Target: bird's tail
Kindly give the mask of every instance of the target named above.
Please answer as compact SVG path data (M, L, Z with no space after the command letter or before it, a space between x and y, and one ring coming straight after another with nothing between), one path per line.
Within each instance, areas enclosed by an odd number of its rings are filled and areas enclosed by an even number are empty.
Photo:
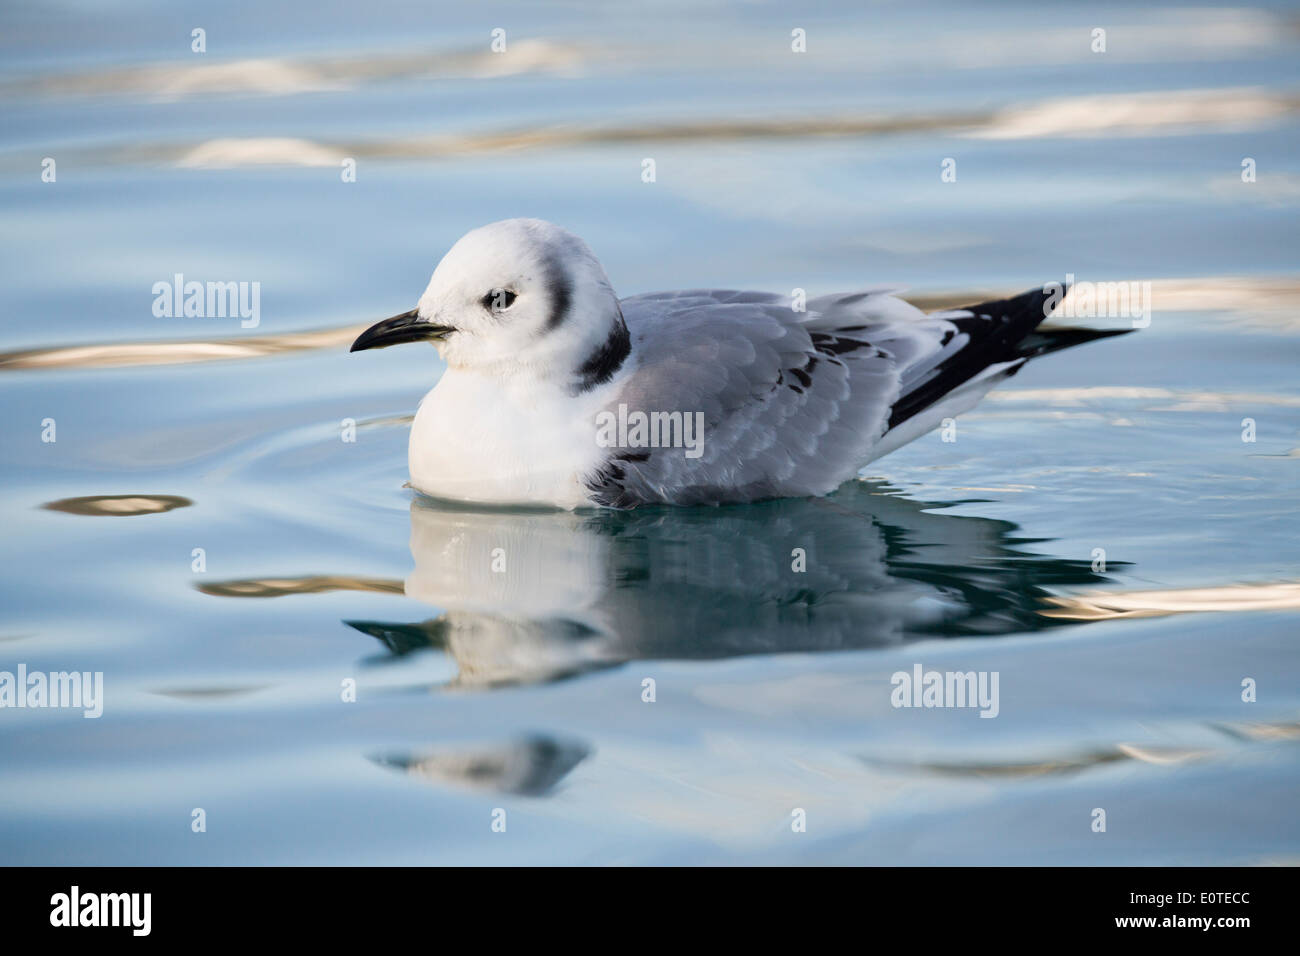
M1055 328L1037 328L1019 342L1016 354L1026 357L1035 357L1103 338L1126 334L1136 330L1131 328L1123 329Z
M980 319L993 320L992 328L985 326L986 341L985 350L1004 359L1035 357L1103 338L1124 334L1135 329L1042 328L1038 325L1050 316L1069 291L1069 286L1050 284L1007 299L990 301L965 307L954 313L969 313Z
M1014 374L1031 358L1097 339L1125 333L1132 329L1102 330L1071 328L1038 328L1063 299L1069 288L1056 283L1005 299L989 301L950 311L932 313L932 317L947 320L968 338L967 343L917 375L910 385L905 382L903 392L892 408L888 429L894 428L932 406L966 383L995 373L1004 377Z

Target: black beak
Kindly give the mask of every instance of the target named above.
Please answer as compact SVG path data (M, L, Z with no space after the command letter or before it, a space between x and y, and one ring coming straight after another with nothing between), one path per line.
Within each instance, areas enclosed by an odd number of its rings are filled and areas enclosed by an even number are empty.
M352 344L349 352L354 352L412 342L438 340L454 330L450 327L437 325L421 320L418 315L418 310L412 310L379 322L364 331Z

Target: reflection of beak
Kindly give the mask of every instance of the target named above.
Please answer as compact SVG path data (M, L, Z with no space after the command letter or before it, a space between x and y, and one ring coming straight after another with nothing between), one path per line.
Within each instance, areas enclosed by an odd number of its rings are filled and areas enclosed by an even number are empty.
M434 324L420 320L417 309L380 321L366 330L355 340L350 349L353 352L418 341L436 341L446 336L454 328Z

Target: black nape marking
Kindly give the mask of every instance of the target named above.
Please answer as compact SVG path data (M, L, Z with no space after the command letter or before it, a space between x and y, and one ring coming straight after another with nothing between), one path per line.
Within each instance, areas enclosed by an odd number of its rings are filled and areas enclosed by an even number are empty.
M576 393L582 393L609 381L620 368L630 352L631 347L630 336L620 310L614 326L606 340L590 354L577 370L579 380L576 386Z

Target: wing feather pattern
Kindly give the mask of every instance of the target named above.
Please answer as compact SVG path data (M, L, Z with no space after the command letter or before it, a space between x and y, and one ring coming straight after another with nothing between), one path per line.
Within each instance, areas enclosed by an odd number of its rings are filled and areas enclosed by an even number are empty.
M884 439L893 428L909 432L933 427L926 417L950 394L970 394L969 405L1035 353L1016 350L1045 315L1045 290L968 309L927 315L882 288L809 300L805 312L794 312L788 298L767 293L720 290L691 290L629 297L621 302L636 359L606 411L701 414L704 428L700 457L688 457L685 447L613 447L601 468L583 478L595 504L625 508L647 503L706 504L825 494L855 475L859 468L897 442Z

